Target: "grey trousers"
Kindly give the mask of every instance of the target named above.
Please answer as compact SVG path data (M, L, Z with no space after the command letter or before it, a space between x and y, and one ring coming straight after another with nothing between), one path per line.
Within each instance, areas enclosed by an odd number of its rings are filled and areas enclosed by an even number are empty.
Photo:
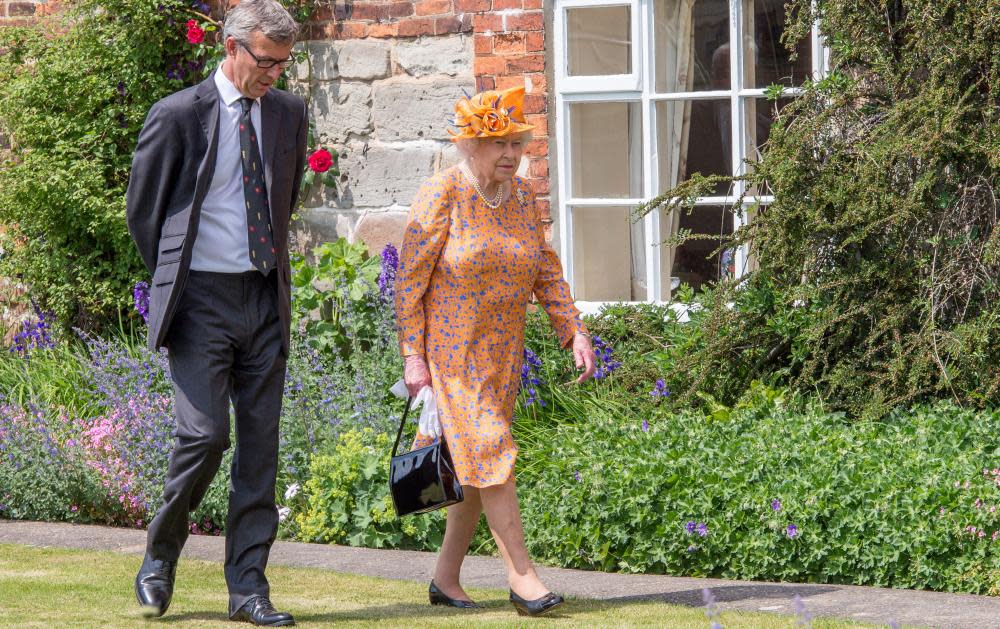
M266 277L256 271L239 274L226 274L191 271L166 337L171 377L174 385L177 428L164 488L163 504L148 527L147 554L152 559L176 561L189 533L189 513L197 508L220 465L224 451L230 447L230 401L235 411L236 446L233 458L226 529L225 572L232 614L253 594L269 595L269 586L264 573L270 549L277 532L278 518L275 501L279 420L286 366L278 312L275 272Z

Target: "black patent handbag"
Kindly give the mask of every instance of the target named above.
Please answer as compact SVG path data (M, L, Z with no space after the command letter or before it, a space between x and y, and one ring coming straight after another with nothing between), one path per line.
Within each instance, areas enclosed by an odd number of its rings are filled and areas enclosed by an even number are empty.
M408 398L405 407L390 460L390 490L398 519L406 515L424 513L461 502L464 498L445 439L441 438L430 445L397 455L399 444L410 408L412 398Z

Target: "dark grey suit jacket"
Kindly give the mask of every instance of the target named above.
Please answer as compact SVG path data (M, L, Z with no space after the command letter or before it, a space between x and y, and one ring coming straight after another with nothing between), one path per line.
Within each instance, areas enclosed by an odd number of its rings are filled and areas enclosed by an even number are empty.
M153 104L138 139L126 198L128 227L146 267L152 275L148 324L148 344L153 351L162 346L190 267L192 249L198 229L201 207L213 177L218 145L219 95L212 76L200 84L173 94ZM277 262L279 308L284 352L288 353L290 322L290 278L288 236L290 216L296 204L304 166L307 137L307 114L304 101L299 97L272 88L260 99L264 166Z

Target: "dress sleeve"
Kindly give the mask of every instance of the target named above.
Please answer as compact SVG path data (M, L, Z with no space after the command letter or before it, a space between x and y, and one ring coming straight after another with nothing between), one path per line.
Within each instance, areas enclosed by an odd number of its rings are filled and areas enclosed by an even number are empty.
M395 289L395 307L399 345L401 356L423 355L425 350L425 316L423 300L441 251L447 239L450 221L451 202L449 190L438 176L422 185L411 205L401 249Z
M575 306L568 283L564 279L560 261L556 253L546 240L544 230L540 222L537 230L541 257L540 267L533 286L533 293L546 312L555 331L562 347L569 347L576 332L587 332L579 311ZM526 185L521 184L522 193L526 198L529 212L540 221L535 196Z

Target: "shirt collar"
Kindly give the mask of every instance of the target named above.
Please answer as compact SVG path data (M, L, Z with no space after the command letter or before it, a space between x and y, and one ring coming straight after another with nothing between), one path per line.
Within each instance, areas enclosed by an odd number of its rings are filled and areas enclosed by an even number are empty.
M223 102L230 107L236 104L243 95L238 89L225 75L222 70L222 63L214 73L215 83ZM256 98L254 102L259 102Z

